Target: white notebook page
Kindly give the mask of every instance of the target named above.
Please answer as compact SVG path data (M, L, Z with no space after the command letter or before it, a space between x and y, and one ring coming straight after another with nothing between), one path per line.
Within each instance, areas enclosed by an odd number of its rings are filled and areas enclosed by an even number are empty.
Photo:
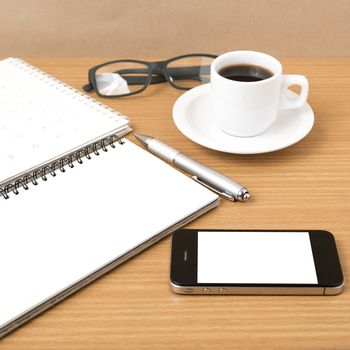
M40 181L38 186L33 186L27 191L22 190L18 196L12 195L8 201L0 197L0 213L3 218L0 233L0 274L1 278L0 299L0 325L104 265L177 222L218 199L217 195L208 190L147 152L127 140L124 145L116 144L116 148L97 156L92 155L92 159L76 165L73 169L67 168L66 173L58 173L55 178L49 177L47 182Z
M90 100L66 86L28 65L18 59L10 58L0 62L0 183L7 179L45 162L89 143L93 140L99 139L104 135L110 134L126 126L128 121L117 113Z

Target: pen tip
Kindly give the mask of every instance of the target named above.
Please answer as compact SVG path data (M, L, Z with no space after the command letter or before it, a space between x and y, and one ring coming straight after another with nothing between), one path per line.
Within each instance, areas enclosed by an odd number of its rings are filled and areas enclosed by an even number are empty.
M251 196L249 192L245 192L247 193L244 193L243 198L244 201L248 200L252 197Z
M239 193L238 192L237 200L240 201L246 201L250 199L251 197L251 196L248 190L244 188L243 187Z

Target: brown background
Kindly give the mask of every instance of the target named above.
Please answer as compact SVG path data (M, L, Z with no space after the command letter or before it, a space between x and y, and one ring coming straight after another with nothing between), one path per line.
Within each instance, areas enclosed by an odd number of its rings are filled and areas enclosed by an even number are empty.
M247 0L243 1L233 0L126 0L25 0L0 0L0 56L67 57L161 57L165 58L182 53L199 52L221 53L227 51L239 49L250 49L262 51L279 56L302 57L337 57L350 55L350 0Z

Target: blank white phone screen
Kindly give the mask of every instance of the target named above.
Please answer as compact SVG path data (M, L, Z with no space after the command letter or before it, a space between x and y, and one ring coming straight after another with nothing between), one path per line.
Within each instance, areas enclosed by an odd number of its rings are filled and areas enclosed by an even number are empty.
M297 284L317 284L318 282L310 240L309 232L217 232L209 232L199 231L198 239L197 283L228 283Z

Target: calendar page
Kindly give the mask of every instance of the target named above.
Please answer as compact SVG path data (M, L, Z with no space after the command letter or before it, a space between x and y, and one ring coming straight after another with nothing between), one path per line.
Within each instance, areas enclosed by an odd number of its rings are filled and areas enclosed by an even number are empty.
M116 133L126 128L128 124L127 118L58 80L23 61L15 58L10 58L0 62L0 184L5 181L51 160L57 158L109 135Z

